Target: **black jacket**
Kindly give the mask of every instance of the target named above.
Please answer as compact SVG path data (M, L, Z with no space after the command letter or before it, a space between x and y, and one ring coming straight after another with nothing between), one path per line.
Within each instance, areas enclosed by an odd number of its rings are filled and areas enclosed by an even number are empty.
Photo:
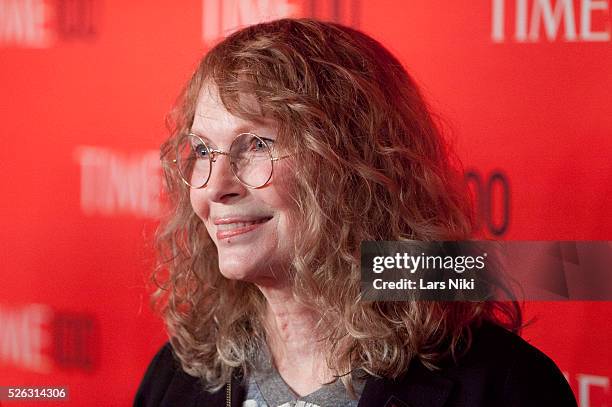
M377 379L372 377L367 379L358 407L419 407L482 406L503 407L507 406L576 407L576 401L567 382L558 368L551 359L519 337L498 326L486 323L474 331L474 339L472 347L458 363L432 372L416 361L411 364L407 372L397 380ZM202 392L198 379L184 373L173 356L170 345L166 344L155 356L148 368L134 400L134 406L213 406L226 407L227 386L215 393ZM231 389L231 406L239 407L245 397L238 377L233 379Z

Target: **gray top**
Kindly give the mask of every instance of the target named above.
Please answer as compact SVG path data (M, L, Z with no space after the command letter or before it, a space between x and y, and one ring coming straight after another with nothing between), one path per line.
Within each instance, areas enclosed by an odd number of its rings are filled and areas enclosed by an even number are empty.
M330 406L337 407L357 407L359 401L351 399L342 382L338 379L331 383L323 386L310 394L300 397L287 385L271 362L269 355L266 350L259 358L251 375L246 378L246 397L242 407L326 407ZM365 379L354 378L353 383L357 397L360 397L365 385Z

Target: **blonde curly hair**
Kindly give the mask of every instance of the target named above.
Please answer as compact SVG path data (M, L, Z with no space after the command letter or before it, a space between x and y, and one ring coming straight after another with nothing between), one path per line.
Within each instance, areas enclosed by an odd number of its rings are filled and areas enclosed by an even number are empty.
M284 19L242 28L207 52L182 92L175 109L167 117L172 136L161 146L162 163L170 163L174 157L178 137L190 131L200 88L208 83L214 84L227 111L249 120L262 114L274 118L279 127L277 144L295 148L295 189L292 193L298 225L291 268L296 298L321 313L320 336L325 339L328 366L340 374L349 391L353 390L346 374L360 368L378 377L397 378L415 357L432 370L447 357L456 357L469 347L471 329L487 319L515 331L521 326L521 312L517 302L360 302L360 242L368 240L460 240L470 238L473 224L470 198L459 168L416 84L396 58L374 39L356 30L336 24L306 19ZM216 390L228 382L234 370L248 371L266 336L262 319L266 304L262 294L252 283L226 280L219 272L216 247L190 205L189 191L172 165L164 165L166 190L171 213L161 224L157 234L159 261L153 277L158 286L153 298L165 320L173 349L186 372L203 379L208 390ZM257 112L239 96L253 95L259 104Z

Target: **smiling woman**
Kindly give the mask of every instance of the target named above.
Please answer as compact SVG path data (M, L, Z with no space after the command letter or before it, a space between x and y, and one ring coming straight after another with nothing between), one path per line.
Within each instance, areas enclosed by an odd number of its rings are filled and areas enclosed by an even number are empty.
M289 174L291 164L289 160L275 161L271 151L277 138L275 126L251 123L231 114L224 106L215 87L209 84L203 86L199 95L191 133L206 135L205 145L210 154L199 154L195 166L205 167L203 171L193 170L190 180L199 184L206 180L205 186L190 189L190 199L193 210L204 225L217 250L219 272L226 278L254 283L268 281L279 283L278 273L287 274L296 232L291 226L290 218L292 203L289 194ZM218 151L230 152L215 156ZM274 181L270 181L274 171ZM276 154L279 148L273 148Z
M161 148L172 213L161 225L158 236L160 260L156 275L159 288L154 296L166 323L171 338L150 364L135 399L135 405L272 406L495 406L576 405L570 389L554 362L514 334L522 324L518 304L489 302L360 301L360 243L369 240L457 240L470 238L472 227L470 202L462 177L416 85L395 57L368 35L340 25L309 20L285 19L244 28L209 50L186 86L170 119L172 135Z

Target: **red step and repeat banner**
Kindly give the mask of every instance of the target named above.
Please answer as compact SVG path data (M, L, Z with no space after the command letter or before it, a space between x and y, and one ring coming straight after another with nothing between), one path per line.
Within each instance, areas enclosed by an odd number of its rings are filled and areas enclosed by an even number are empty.
M129 405L150 357L166 339L162 323L150 310L146 284L154 262L151 240L159 213L160 174L157 148L166 136L164 117L201 56L213 43L237 27L284 16L312 16L347 24L371 34L396 54L422 87L434 110L442 116L446 131L455 142L466 169L466 177L477 198L481 235L501 240L612 240L612 21L610 0L434 0L382 1L202 0L137 2L113 0L0 0L0 167L1 181L0 385L69 386L69 405ZM582 407L612 406L612 302L535 302L526 304L526 317L535 321L525 331L525 338L551 356L565 373Z

